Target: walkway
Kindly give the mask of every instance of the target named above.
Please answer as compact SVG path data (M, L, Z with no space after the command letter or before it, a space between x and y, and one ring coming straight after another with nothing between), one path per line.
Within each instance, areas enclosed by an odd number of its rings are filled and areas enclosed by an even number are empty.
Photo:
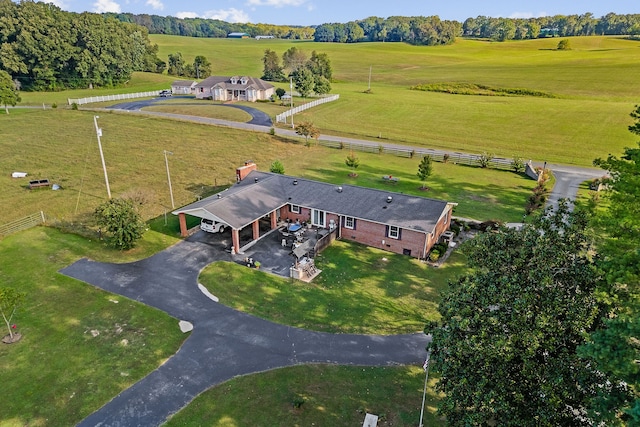
M200 270L215 260L232 260L223 243L213 244L203 238L203 231L147 259L127 264L108 264L82 259L60 271L66 275L81 280L105 290L128 297L164 311L177 319L189 321L194 325L194 329L176 354L164 364L81 422L78 426L158 426L205 390L237 376L306 363L322 363L369 366L384 366L422 363L426 354L427 336L422 333L396 336L374 336L319 333L277 324L237 311L211 300L199 290L197 281Z

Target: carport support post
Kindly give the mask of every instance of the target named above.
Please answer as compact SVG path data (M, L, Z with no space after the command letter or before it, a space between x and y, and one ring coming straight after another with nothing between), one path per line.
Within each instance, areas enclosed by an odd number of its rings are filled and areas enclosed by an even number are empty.
M272 230L277 228L277 220L276 211L272 211L270 215L271 227Z
M236 254L240 254L240 247L239 230L235 229L232 229L232 241L234 250Z
M259 233L259 221L257 220L252 223L253 239L254 240L258 240L260 236Z
M185 213L179 213L179 220L181 236L184 237L188 237L188 231L186 221L186 217Z

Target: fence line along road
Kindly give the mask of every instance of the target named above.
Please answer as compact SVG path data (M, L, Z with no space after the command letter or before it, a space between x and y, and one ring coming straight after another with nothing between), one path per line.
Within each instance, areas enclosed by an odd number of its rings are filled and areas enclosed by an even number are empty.
M137 93L133 93L110 95L90 97L85 98L73 99L68 99L68 105L76 104L81 105L91 103L119 100L131 99L147 97L156 97L160 95L160 89L155 91L141 92Z
M479 166L484 155L471 154L456 152L447 152L442 150L438 150L416 147L406 147L394 146L387 144L364 143L344 142L332 140L325 140L319 139L317 144L330 148L354 150L363 152L395 155L395 156L411 158L416 156L423 157L428 155L432 157L434 161L446 162L445 161L457 164ZM514 160L505 158L495 157L487 157L487 161L486 167L505 169L513 169Z
M336 94L331 96L321 98L294 108L286 111L280 114L276 115L276 122L279 123L286 122L287 117L289 117L300 112L319 105L330 102L338 100L340 95Z
M0 226L0 236L4 236L37 226L45 222L45 217L43 211L32 214L28 216L6 224Z

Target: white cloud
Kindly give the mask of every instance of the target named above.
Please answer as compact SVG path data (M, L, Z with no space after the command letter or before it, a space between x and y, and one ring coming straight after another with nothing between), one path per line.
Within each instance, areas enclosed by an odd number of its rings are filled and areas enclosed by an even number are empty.
M177 14L176 12L176 17L181 19L188 18L197 18L198 16L198 14L194 12L178 12Z
M527 19L537 17L541 17L550 16L545 12L540 12L536 14L535 14L531 12L513 12L509 17L509 18L514 19Z
M145 4L152 7L155 10L163 10L164 8L164 4L159 0L147 0Z
M120 13L121 11L120 5L114 1L110 0L98 0L93 4L94 12L99 13L113 12L114 13Z
M306 0L248 0L247 4L251 6L273 6L277 7L292 6L298 6L302 5L308 1Z
M215 19L224 21L232 23L246 23L250 22L250 18L248 14L244 11L233 8L226 9L212 10L204 12L203 17L209 19Z

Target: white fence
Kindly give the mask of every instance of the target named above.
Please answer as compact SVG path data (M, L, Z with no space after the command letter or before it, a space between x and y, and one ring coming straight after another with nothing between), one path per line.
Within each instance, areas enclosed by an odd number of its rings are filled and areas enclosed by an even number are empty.
M160 95L160 90L156 90L158 91L154 91L135 93L121 94L100 96L83 98L77 99L68 99L68 105L76 104L81 105L91 103L119 100L139 98L148 97L156 97Z
M316 100L299 106L284 112L276 116L276 122L279 123L286 122L287 117L289 117L300 112L319 105L330 102L335 101L339 99L339 94L321 98Z
M0 225L0 236L4 236L20 231L36 226L45 222L45 218L44 214L41 210L39 213L36 213L4 225Z

